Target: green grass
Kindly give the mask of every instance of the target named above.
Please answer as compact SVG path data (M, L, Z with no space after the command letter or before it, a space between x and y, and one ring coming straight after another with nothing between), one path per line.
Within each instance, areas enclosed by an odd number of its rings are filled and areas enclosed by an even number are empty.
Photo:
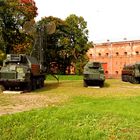
M34 110L29 112L19 113L13 115L5 116L0 117L0 134L1 132L0 138L1 140L6 139L14 140L27 139L65 139L81 139L85 140L94 139L122 139L126 140L131 139L140 139L140 112L139 114L140 106L139 108L140 101L140 97L136 97L124 99L114 99L116 98L108 99L104 98L100 99L95 99L87 97L83 98L84 97L76 97L70 102L62 106L52 107L42 109Z
M59 78L60 82L62 80L82 80L83 79L82 75L55 75ZM52 75L48 75L47 77L46 75L46 80L55 80L55 79Z
M0 140L63 140L139 140L140 138L140 85L137 84L135 85L128 83L121 82L119 79L112 79L106 80L105 87L100 89L88 88L84 88L82 84L82 77L76 76L75 77L71 76L69 80L65 76L60 76L61 79L59 83L50 77L50 79L46 81L46 87L28 94L39 95L47 97L59 97L64 102L57 103L50 106L46 108L40 108L29 111L8 115L4 115L0 117ZM6 100L6 102L10 100L11 95L2 95L2 101ZM21 95L12 95L15 96L23 96ZM65 79L62 81L62 77Z

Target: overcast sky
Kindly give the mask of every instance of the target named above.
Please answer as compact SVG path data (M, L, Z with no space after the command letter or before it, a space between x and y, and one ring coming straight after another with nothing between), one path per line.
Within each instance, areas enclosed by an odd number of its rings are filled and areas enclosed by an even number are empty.
M87 27L89 31L89 40L95 42L105 42L109 39L111 41L121 41L125 38L127 38L127 40L134 40L140 39L140 0L34 0L36 3L37 8L38 6L38 17L35 19L40 21L41 17L48 16L52 16L64 19L70 15L70 14L74 14L78 16L82 16L87 22Z

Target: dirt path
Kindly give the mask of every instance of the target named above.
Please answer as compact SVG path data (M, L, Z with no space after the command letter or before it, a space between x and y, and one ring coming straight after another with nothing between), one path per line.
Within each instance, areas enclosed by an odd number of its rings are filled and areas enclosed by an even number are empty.
M3 98L3 103L0 103L0 115L16 113L17 112L27 111L32 109L39 108L43 107L54 106L63 101L62 100L60 97L49 97L46 95L29 94L21 94L19 95L5 95L7 96L6 100L4 99Z

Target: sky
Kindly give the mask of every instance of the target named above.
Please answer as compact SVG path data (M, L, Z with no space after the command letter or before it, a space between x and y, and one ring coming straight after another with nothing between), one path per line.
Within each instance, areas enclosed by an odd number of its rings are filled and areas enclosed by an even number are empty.
M34 0L38 9L38 15L36 18L37 21L44 17L52 16L60 18L64 20L71 14L74 14L78 16L82 16L87 23L87 27L89 31L89 41L92 41L96 43L100 43L107 42L108 39L110 42L121 41L125 39L130 40L140 40L140 0Z

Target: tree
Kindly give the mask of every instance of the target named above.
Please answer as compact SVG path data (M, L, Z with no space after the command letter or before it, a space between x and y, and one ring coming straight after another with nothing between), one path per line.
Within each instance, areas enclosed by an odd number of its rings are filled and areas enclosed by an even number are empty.
M68 55L70 58L71 63L74 63L76 67L76 69L80 69L79 68L81 69L79 70L78 71L79 74L83 72L82 71L84 64L83 62L86 61L86 56L85 58L86 53L89 48L88 41L88 34L87 23L84 19L84 18L80 16L80 17L77 16L73 14L71 15L70 16L66 18L66 23L68 24L69 28L69 33L70 43L66 45L69 47L67 47L67 51Z
M39 45L42 49L43 47L44 56L48 56L45 59L45 64L48 68L49 71L50 69L49 67L51 63L56 63L59 71L59 73L64 74L66 73L66 70L68 70L68 74L72 64L75 64L75 66L78 66L79 64L83 66L83 61L85 61L85 55L89 47L87 44L88 39L88 35L87 24L84 20L83 17L78 17L75 15L70 15L66 20L62 20L58 18L50 16L50 17L41 18L43 19L37 23L36 28L37 26L38 35L37 39L41 41L36 41L36 50L38 50L37 46L38 47ZM48 25L53 22L55 25L55 32L52 33L54 34L49 34L48 29ZM41 46L40 44L39 42L41 42ZM80 69L82 69L81 66ZM35 55L38 56L40 55Z
M77 73L82 73L82 70L85 63L82 62L86 61L85 62L87 61L86 56L85 56L88 49L89 49L88 40L88 35L87 24L83 17L78 17L75 15L69 15L71 16L67 17L65 21L61 20L57 18L53 19L54 18L49 18L50 20L48 21L55 21L56 27L56 31L53 35L46 37L48 38L47 40L48 48L52 48L47 51L52 55L50 56L54 56L55 57L51 59L52 61L57 63L61 74L65 74L67 69L69 74L71 65L75 64L74 66L81 69L77 71L79 72ZM80 67L79 66L80 64Z
M34 18L37 14L37 9L33 0L3 0L1 1L0 10L0 16L2 31L2 37L5 43L5 50L6 54L9 53L14 53L14 52L20 45L22 49L20 50L26 50L26 47L29 47L33 40L32 36L25 30L24 25L34 19Z
M64 21L59 18L53 17L52 16L48 17L42 18L42 20L38 22L36 26L38 35L37 38L37 39L34 52L35 53L35 50L40 50L42 49L44 54L44 56L48 56L46 57L44 57L45 65L50 73L50 67L53 62L53 64L55 63L57 64L58 70L62 72L64 68L64 63L66 62L62 56L65 53L61 51L64 50L63 46L62 46L60 41L62 37L63 36L67 36L67 33L65 32L65 28L67 28L65 21ZM37 47L40 46L40 48ZM37 54L38 52L36 51L36 52ZM40 59L39 57L38 59Z
M75 73L78 74L82 74L83 72L83 68L86 64L88 60L87 53L84 55L83 54L83 58L82 56L80 60L79 58L76 62L76 69ZM89 42L86 44L86 48L88 48L88 49L93 47L93 42L91 42L93 41Z

